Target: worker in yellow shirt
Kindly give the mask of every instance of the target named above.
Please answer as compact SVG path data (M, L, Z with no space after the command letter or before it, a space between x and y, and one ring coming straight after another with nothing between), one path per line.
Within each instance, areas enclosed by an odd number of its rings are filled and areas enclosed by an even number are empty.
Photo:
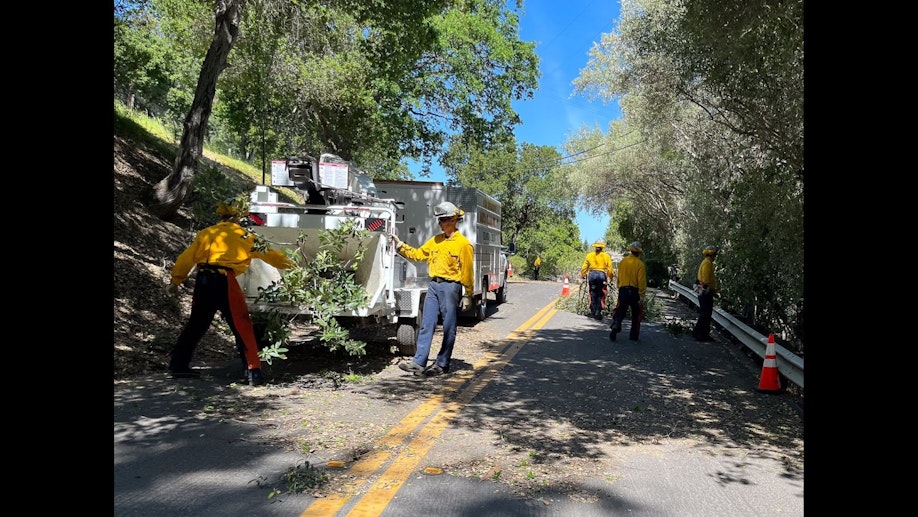
M630 308L631 314L631 322L629 334L629 340L637 341L639 337L641 320L643 319L643 306L647 289L646 266L640 258L643 252L640 242L636 241L629 245L630 254L621 260L618 270L618 300L612 315L613 319L611 326L610 340L615 341L617 333L622 331L622 322Z
M255 386L263 383L258 347L245 295L235 277L246 272L253 258L258 258L279 269L293 268L297 265L281 251L269 249L263 252L255 249L255 235L239 224L242 218L248 215L247 201L241 198L222 200L216 210L222 221L198 232L193 242L177 258L171 273L171 282L167 288L168 294L177 295L179 287L194 267L196 272L191 311L188 321L182 329L170 354L169 373L172 378L198 378L201 374L189 367L196 346L210 326L218 310L235 337L237 349L249 384Z
M533 263L533 279L537 281L539 278L539 273L542 262L541 257L539 252L536 257Z
M605 297L607 290L607 283L611 283L614 273L614 266L611 256L604 251L605 243L604 239L597 239L593 245L593 251L587 254L580 272L581 279L586 279L588 283L590 298L589 308L591 317L602 321L602 312L605 305Z
M456 337L459 311L466 312L472 309L474 249L470 241L457 230L457 225L466 213L451 202L442 202L433 209L442 232L431 238L419 248L414 248L404 243L395 235L391 235L397 252L411 261L427 261L430 279L422 311L422 319L417 338L417 349L413 360L399 363L400 368L415 375L436 376L449 372L452 353ZM427 363L432 344L433 335L440 316L443 322L443 336L440 349L434 363L428 367Z
M717 250L712 244L703 249L703 259L699 266L694 286L697 294L699 306L699 316L691 335L698 341L715 341L710 333L713 312L714 298L718 290L714 270L714 261L717 255Z

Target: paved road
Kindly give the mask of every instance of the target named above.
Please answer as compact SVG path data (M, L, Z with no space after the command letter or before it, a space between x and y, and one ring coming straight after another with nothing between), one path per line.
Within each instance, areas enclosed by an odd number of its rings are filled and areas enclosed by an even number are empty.
M607 324L553 308L559 285L549 282L513 283L509 302L498 307L483 325L504 338L485 361L453 376L426 399L411 404L384 440L347 468L360 495L315 497L307 492L267 499L257 480L275 478L304 458L260 441L254 426L210 418L200 411L202 400L177 395L168 382L156 379L115 388L115 516L327 515L382 516L426 515L465 516L725 516L798 516L803 514L803 419L787 396L757 394L758 373L728 342L698 343L683 335L673 335L660 323L645 323L638 343L627 340L627 327L616 343L609 342ZM512 474L532 478L525 491L492 480ZM477 479L457 474L480 467Z

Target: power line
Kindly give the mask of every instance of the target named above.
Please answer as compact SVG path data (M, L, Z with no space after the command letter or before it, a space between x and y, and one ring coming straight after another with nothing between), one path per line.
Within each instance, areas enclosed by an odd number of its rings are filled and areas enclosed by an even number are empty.
M592 156L586 157L582 159L573 161L559 165L569 165L594 158L608 155L631 147L637 145L644 143L644 140L641 140L610 151ZM602 146L607 144L601 144L593 148L565 157L561 158L561 160L568 159L583 153Z

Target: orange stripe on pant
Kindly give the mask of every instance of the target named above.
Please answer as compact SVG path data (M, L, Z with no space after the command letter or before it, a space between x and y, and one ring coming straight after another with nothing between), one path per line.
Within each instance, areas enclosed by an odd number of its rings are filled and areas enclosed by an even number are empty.
M234 324L245 348L245 356L247 363L248 369L261 368L261 363L258 353L258 348L252 321L248 309L245 299L245 295L237 280L233 271L227 269L226 273L227 279L228 299L228 303Z

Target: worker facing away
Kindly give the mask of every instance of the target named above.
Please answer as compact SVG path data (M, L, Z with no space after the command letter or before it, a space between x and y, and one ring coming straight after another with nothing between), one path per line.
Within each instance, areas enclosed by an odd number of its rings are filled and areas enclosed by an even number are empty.
M614 311L613 309L610 339L615 342L617 333L622 332L622 322L630 309L631 315L631 323L629 333L629 339L635 341L639 339L641 321L644 315L644 303L647 287L646 267L641 257L643 250L640 242L634 241L629 246L630 254L622 259L618 268L618 299Z
M198 232L192 244L178 256L171 272L171 282L167 288L168 294L177 295L179 287L194 267L196 273L191 312L170 354L169 373L172 378L200 377L199 372L191 369L190 364L196 346L210 326L217 311L233 333L246 378L250 385L255 386L263 383L258 347L245 295L236 278L245 272L254 258L258 258L279 269L289 269L297 265L280 250L256 251L256 236L238 223L248 214L247 202L241 198L222 200L216 208L221 221Z
M611 256L604 251L605 243L604 239L597 239L593 245L593 251L587 254L580 272L581 279L587 279L589 288L590 300L590 317L601 320L605 299L606 285L612 281L614 274L614 266Z

